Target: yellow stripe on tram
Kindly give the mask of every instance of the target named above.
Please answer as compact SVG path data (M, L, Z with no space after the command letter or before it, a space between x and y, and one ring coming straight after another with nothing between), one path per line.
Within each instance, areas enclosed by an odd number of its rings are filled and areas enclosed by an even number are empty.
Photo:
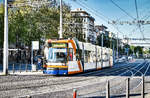
M68 68L68 66L63 66L51 65L47 65L47 67L52 68Z

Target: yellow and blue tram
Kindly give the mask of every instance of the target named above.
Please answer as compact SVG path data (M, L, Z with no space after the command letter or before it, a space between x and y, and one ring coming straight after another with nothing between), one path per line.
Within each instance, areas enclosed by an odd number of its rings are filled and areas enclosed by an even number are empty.
M107 47L102 47L88 43L78 41L74 39L70 39L54 40L49 39L46 42L44 50L44 54L46 61L47 62L43 65L44 69L43 72L44 74L59 75L64 75L80 73L82 72L94 70L98 70L106 67L110 67L113 66L113 60L112 53L112 49L106 48Z

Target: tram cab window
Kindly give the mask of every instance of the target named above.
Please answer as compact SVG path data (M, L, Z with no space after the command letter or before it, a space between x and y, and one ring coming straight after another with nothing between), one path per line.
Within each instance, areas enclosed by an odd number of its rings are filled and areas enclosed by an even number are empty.
M57 62L66 63L67 59L67 49L63 48L49 48L48 59L49 62L56 62L59 63Z
M66 63L66 57L65 53L62 52L58 53L60 52L56 53L56 61L64 63L65 61Z

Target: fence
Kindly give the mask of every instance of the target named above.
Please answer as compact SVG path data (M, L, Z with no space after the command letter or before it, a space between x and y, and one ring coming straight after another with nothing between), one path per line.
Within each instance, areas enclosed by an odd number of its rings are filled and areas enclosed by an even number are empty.
M16 71L22 72L23 71L31 71L32 67L31 66L31 51L30 51L26 49L9 49L9 53L8 58L9 56L8 61L9 59L8 64L9 62L8 67L8 71L11 72L11 70L14 74ZM3 65L3 51L4 50L0 49L0 58L1 56L0 63L0 72L2 72L3 68L2 63ZM41 51L34 51L34 60L33 60L35 65L37 65L37 57L39 55L41 55ZM37 70L39 70L38 66L37 66Z
M124 87L123 87L119 87L123 89L124 88L124 92L126 93L122 93L125 95L121 95L119 96L118 94L118 96L114 94L114 95L112 94L111 96L111 90L115 90L113 89L117 87L120 85L118 85L114 87L110 87L111 81L107 81L105 84L105 89L101 90L103 91L98 91L90 93L84 94L82 95L80 92L84 89L80 90L82 89L74 89L73 92L73 98L79 98L86 97L90 97L90 98L94 96L94 97L98 98L99 97L104 97L109 98L115 95L115 96L120 97L124 97L128 98L132 96L134 94L130 92L132 91L130 90L135 90L140 86L141 86L140 91L141 89L140 93L141 91L140 95L139 93L134 95L138 96L142 96L139 98L145 98L145 86L144 81L145 83L145 78L143 75L142 77L138 77L136 78L141 80L139 84L134 87L131 87L131 82L130 84L132 78L127 77L124 81L124 85L125 83ZM101 96L93 95L99 93L101 93L102 94ZM104 84L100 85L100 86L104 86L102 85ZM92 89L91 87L89 90Z

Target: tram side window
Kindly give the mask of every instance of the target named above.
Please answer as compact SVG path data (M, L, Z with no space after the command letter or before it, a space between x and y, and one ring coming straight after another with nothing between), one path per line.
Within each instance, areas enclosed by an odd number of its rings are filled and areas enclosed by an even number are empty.
M90 54L90 51L85 50L85 54L84 58L85 56L84 61L85 63L89 63L90 61L90 56L91 58Z
M100 62L101 60L101 52L100 51L102 50L98 50L97 57L97 61Z
M69 61L73 61L73 49L71 47L69 50Z
M76 51L76 60L81 60L82 54L82 50L78 49Z
M88 61L87 55L87 51L85 49L84 54L84 62L87 63Z

